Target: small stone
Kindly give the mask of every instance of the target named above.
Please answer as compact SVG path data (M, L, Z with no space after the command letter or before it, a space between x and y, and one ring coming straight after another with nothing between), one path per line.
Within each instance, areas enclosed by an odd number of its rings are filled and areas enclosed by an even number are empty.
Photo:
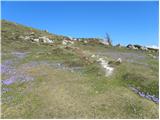
M94 54L90 57L94 58L96 56Z
M59 63L56 65L61 66L61 64Z
M121 62L122 64L122 59L120 58L119 57L116 61L116 63L120 64Z

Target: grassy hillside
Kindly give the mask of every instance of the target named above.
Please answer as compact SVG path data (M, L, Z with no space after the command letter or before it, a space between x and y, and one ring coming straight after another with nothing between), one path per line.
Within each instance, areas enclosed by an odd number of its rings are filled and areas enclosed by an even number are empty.
M157 103L152 100L147 99L135 93L132 88L136 88L137 89L145 94L153 95L157 98L159 97L158 74L158 53L150 53L146 51L136 50L131 50L124 47L121 48L117 47L111 47L103 45L98 42L94 42L87 43L75 41L73 45L63 45L62 43L63 39L67 39L67 37L52 34L45 31L42 31L14 23L2 20L2 38L1 42L2 46L1 54L2 62L1 66L2 88L1 87L2 93L2 118L98 118L145 118L149 119L150 118L154 119L158 118L159 111L158 109L159 103ZM34 37L45 36L55 41L51 44L38 43L23 39L19 36L27 36L32 33L34 33ZM114 68L113 74L109 76L105 76L105 71L96 58L92 57L92 55L98 56L110 62L110 66ZM115 62L118 58L122 58L122 63L118 64Z

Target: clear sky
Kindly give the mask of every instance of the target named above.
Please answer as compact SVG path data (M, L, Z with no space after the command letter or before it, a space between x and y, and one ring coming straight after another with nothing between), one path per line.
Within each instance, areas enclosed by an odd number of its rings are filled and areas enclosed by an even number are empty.
M85 1L77 2L79 1L71 2L52 2L54 1L46 2L34 2L32 1L24 2L9 1L11 2L3 1L1 5L2 9L2 18L7 20L19 23L36 28L45 29L52 33L70 36L73 37L97 37L104 38L106 32L109 34L114 44L120 43L124 45L130 44L153 45L158 45L158 1L137 1L131 2L127 1L119 2L113 1L89 2Z

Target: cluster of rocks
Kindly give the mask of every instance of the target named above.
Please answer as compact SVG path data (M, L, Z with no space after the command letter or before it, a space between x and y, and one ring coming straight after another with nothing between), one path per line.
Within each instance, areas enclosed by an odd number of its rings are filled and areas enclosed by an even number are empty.
M134 45L130 44L126 46L128 48L138 50L138 49L145 50L149 50L147 48L139 45Z
M97 62L99 62L101 66L105 69L105 73L106 77L110 76L110 74L111 76L114 70L114 68L110 66L109 67L108 61L104 60L105 59L95 55L90 56L93 58L97 58Z
M108 46L110 45L108 41L98 38L71 38L70 40L81 42L85 44L91 43L95 44L99 44L103 45Z
M26 36L22 36L22 35L18 37L21 39L25 40L29 40L33 42L37 42L40 43L38 42L47 43L55 43L53 42L55 41L50 39L46 36L37 37L34 32L31 32L30 34Z
M74 43L74 41L65 39L62 41L63 46L64 45L73 45Z
M155 56L151 54L149 54L147 55L154 59L158 59L158 56Z
M100 63L101 66L103 66L101 67L105 69L105 75L108 76L112 75L112 74L114 70L113 65L111 68L111 64L113 64L117 65L122 63L122 59L121 58L117 58L119 59L112 61L110 61L104 60L107 59L105 56L105 59L104 58L97 56L99 55L94 55L94 54L90 56L93 58L95 58L98 63Z
M91 43L95 44L99 44L103 45L108 46L110 45L108 41L104 41L103 39L95 38L77 38L65 37L62 41L62 45L73 45L75 41L78 42L83 42L85 44ZM29 33L30 34L24 36L20 35L19 38L25 40L29 40L33 42L50 43L48 44L53 43L54 43L54 40L49 39L47 36L42 36L38 37L34 32L33 32ZM130 49L138 50L149 51L154 52L158 52L158 48L148 47L143 46L139 45L136 45L128 44L126 47ZM122 45L118 44L117 43L116 47L121 47L119 48L123 47Z
M149 51L158 52L158 48L147 47L139 45L136 45L128 44L126 47L130 49L138 50Z
M100 58L96 61L100 62L101 66L104 68L106 73L104 74L107 76L108 76L112 75L114 68L109 66L108 61L106 61L102 58Z
M146 95L144 92L142 92L135 88L130 86L131 90L140 96L145 98L149 100L151 100L156 103L159 103L159 98L158 98L154 95L150 95L147 91Z

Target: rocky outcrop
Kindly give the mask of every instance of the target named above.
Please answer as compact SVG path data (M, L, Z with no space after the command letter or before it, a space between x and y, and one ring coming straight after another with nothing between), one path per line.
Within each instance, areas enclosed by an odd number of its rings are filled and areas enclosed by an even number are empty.
M158 52L159 49L157 48L147 47L139 45L136 45L128 44L126 47L130 49L140 50L154 52Z
M62 42L63 45L70 45L74 44L74 41L70 40L68 40L64 39Z
M35 42L40 43L38 42L45 43L49 43L47 44L54 43L54 42L55 41L50 39L46 36L37 37L34 32L32 32L30 33L29 34L24 36L20 35L18 38L23 40Z

